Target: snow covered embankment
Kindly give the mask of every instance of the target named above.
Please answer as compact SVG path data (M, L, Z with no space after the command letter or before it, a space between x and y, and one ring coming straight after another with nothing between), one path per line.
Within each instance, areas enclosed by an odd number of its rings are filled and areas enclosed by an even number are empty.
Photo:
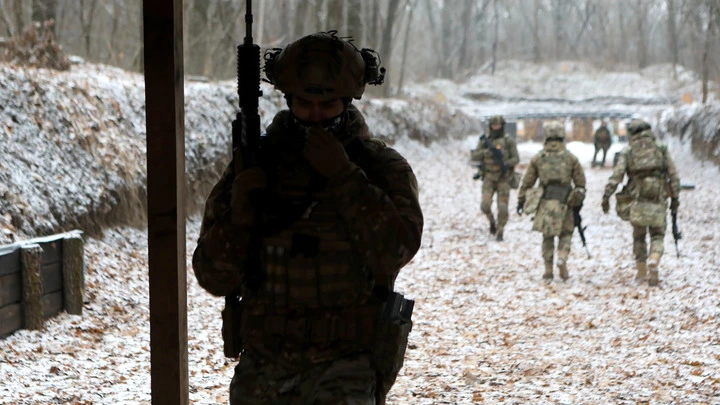
M104 227L123 224L142 227L145 221L146 185L144 79L141 75L102 65L85 64L74 66L68 73L42 69L23 69L0 63L0 220L0 245L17 239L78 228L92 234L100 233ZM230 129L238 104L234 81L212 83L186 83L185 92L187 211L191 213L199 208L230 158ZM368 122L375 135L390 141L407 138L429 142L445 133L461 136L478 130L479 122L460 113L453 114L446 108L429 102L397 100L365 100L357 104L368 115ZM264 96L260 101L260 112L263 125L267 125L275 113L286 105L280 93L264 86Z
M709 161L720 168L720 104L714 103L705 105L694 104L668 110L664 112L660 120L660 131L665 134L669 134L677 137L683 142L690 142L690 146L694 155L704 161Z

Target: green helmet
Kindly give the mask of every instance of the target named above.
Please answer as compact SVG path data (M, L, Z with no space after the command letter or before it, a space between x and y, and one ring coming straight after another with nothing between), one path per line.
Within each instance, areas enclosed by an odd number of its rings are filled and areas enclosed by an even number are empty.
M559 139L564 141L566 136L565 127L563 123L558 121L549 121L544 123L543 124L543 134L546 141L553 139Z
M335 31L314 33L301 38L282 49L277 48L266 51L264 71L269 82L286 95L298 95L311 98L317 96L361 99L367 84L382 84L386 70L379 66L379 58L374 50L365 48L358 50L352 43L352 39L346 40L337 36Z
M490 125L499 124L503 125L504 127L505 121L502 115L496 115L491 117L490 116L489 123Z
M641 119L634 119L629 123L627 125L627 130L630 135L634 135L650 129L651 127L649 123Z

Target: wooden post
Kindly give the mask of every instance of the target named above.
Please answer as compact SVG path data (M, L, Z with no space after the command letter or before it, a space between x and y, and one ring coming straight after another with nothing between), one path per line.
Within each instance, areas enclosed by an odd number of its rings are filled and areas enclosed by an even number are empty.
M149 274L151 370L151 397L153 405L185 405L189 403L188 384L186 268L184 195L185 191L184 133L183 46L183 0L143 0L145 97L146 101Z
M63 288L63 305L66 312L70 314L81 315L83 303L84 281L83 271L84 265L83 255L84 245L81 235L76 234L67 236L63 239L62 258Z
M30 244L21 247L22 276L23 282L24 325L24 328L33 330L42 329L44 318L44 307L42 294L41 261L43 251L39 244Z

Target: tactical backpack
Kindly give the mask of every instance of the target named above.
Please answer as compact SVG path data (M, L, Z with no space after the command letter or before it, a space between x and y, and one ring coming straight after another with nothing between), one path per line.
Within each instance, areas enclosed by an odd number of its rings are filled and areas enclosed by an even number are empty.
M628 164L627 171L629 175L635 183L635 197L640 200L647 201L658 202L664 194L665 178L667 167L665 156L666 150L665 146L658 146L650 131L645 132L631 139L628 154Z
M665 209L664 200L666 196L667 150L664 145L658 145L651 131L647 130L640 134L633 136L630 142L627 159L627 172L632 184L631 192L632 202L629 208L628 218L634 226L665 226Z

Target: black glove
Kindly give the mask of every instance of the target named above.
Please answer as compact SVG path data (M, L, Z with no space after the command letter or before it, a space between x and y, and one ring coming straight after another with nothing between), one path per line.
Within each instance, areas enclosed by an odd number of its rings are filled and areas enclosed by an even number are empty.
M525 201L523 200L525 199L519 199L518 202L517 206L516 211L518 215L522 215Z
M602 200L602 209L605 214L608 214L609 210L609 197L605 197L605 195Z
M329 132L319 126L313 126L308 131L303 154L315 171L324 177L329 178L336 177L352 169L352 166L348 156L342 144Z

